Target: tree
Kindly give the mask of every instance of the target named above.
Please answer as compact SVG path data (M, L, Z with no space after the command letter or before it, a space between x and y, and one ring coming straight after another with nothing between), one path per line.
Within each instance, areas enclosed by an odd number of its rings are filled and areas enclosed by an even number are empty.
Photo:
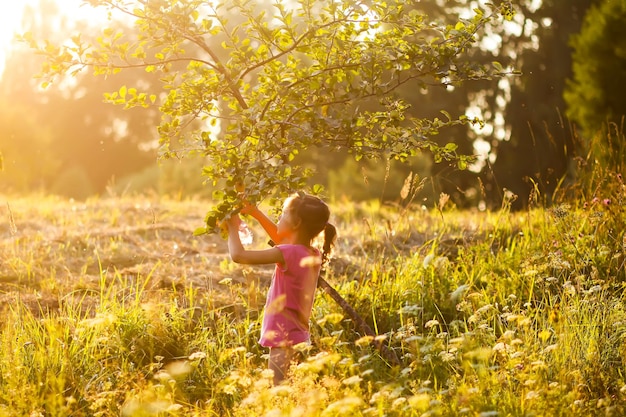
M509 35L507 55L515 57L514 65L523 75L513 79L510 88L510 96L503 111L505 138L495 134L488 138L496 161L484 168L485 186L501 199L493 198L493 205L500 205L504 187L519 197L513 204L513 208L525 208L536 189L543 196L547 204L551 203L553 195L566 176L572 160L580 150L580 144L576 141L566 117L566 104L563 98L566 80L572 72L572 49L569 45L569 38L579 31L586 11L595 0L543 0L540 7L533 8L520 2L519 24L520 30Z
M50 129L35 122L29 109L19 104L7 102L0 98L0 191L23 192L47 188L50 184L50 178L58 169L58 161L51 157L53 135Z
M624 162L623 125L626 114L626 85L622 82L626 77L626 4L626 0L605 0L590 9L585 16L580 33L573 37L571 43L574 49L573 60L573 74L567 81L565 92L565 100L568 105L567 115L580 127L588 145L592 144L592 139L602 131L595 143L610 150L610 152L601 152L596 155L603 154L612 159L602 161L615 167L617 163ZM616 127L615 132L606 131L612 125Z
M431 153L424 153L404 163L383 163L379 180L384 183L377 188L375 175L368 175L367 184L363 184L366 176L353 173L363 170L372 172L367 167L378 165L380 161L363 160L356 164L345 158L350 156L342 152L320 149L304 152L304 158L296 158L297 163L303 159L309 162L312 153L314 165L323 170L333 170L342 165L343 173L330 176L328 185L330 189L337 189L337 185L347 186L346 182L350 182L349 192L350 198L361 195L378 196L382 199L398 199L403 184L392 184L389 170L397 172L395 178L401 177L401 181L412 173L424 174L429 178L420 194L426 204L430 202L436 204L439 195L444 192L457 207L475 207L482 199L498 197L480 195L479 163L469 169L461 169L452 161L435 161ZM506 92L500 85L501 77L494 77L451 85L444 83L421 88L413 84L397 90L397 96L408 104L407 114L414 118L431 119L441 116L441 108L454 115L465 114L480 109L485 122L497 125L498 110L503 106L498 103L506 98ZM503 27L504 23L512 23L504 19L497 19L489 22L482 29L475 46L465 51L461 59L474 64L487 66L496 61L506 68L512 68L515 54L518 50L515 36ZM451 0L437 0L425 2L410 2L405 5L406 9L427 16L430 24L438 27L455 26L459 16L470 12L467 1ZM452 142L457 146L457 154L474 154L476 141L484 137L489 129L476 129L469 124L459 124L445 128L429 139L440 147ZM322 181L327 178L323 173L314 177ZM344 174L350 168L353 172L348 178ZM361 104L361 109L367 108L367 104Z
M272 12L256 9L251 1L242 0L219 3L197 0L146 0L131 2L116 0L89 0L90 4L133 19L138 36L133 38L123 31L106 28L96 43L87 42L78 34L62 46L31 44L49 58L42 74L50 80L59 74L78 73L88 66L98 75L111 75L128 68L143 67L148 72L161 72L163 92L125 85L109 95L108 100L128 108L160 105L162 120L158 128L163 158L192 153L206 155L210 162L203 168L207 180L220 188L213 194L218 203L207 215L207 230L214 230L221 219L238 207L238 190L245 188L247 198L254 203L274 191L282 194L300 188L311 172L292 162L300 152L312 146L349 149L357 158L380 157L404 160L423 150L432 152L436 161L454 159L460 168L466 168L472 157L457 153L455 144L438 145L430 139L445 128L475 122L464 115L454 116L442 109L442 115L430 119L409 116L407 103L396 96L399 89L451 85L505 75L500 65L485 66L466 61L462 57L474 47L485 24L501 16L511 20L513 11L507 1L490 10L475 9L473 16L442 27L431 24L425 15L414 10L418 1L393 0L379 3L367 0L274 2ZM232 25L224 18L226 11L245 17L244 24ZM375 107L371 107L371 98L376 98ZM204 125L192 126L199 119ZM185 69L174 68L182 62ZM369 108L360 107L366 100Z
M55 134L49 127L39 123L35 110L25 98L24 91L29 89L32 83L32 76L27 75L35 71L42 62L31 59L17 63L13 61L18 52L9 52L6 61L6 67L0 77L0 161L0 187L1 191L24 192L49 188L51 178L57 171L60 163L53 156ZM23 78L10 80L14 83L9 82L11 72L23 74ZM47 4L42 4L42 10L50 11Z
M39 145L23 146L32 140L17 136L0 138L0 148L13 146L5 177L9 177L9 169L25 169L29 166L50 166L49 161L53 160L55 169L45 169L46 177L38 180L32 187L45 187L46 190L76 198L81 198L103 191L113 177L120 178L154 163L156 151L150 144L159 140L154 128L160 118L158 109L143 110L133 109L129 111L103 103L103 93L124 83L133 82L144 85L158 84L158 75L139 70L129 71L104 79L83 74L42 91L31 76L41 67L42 59L27 49L16 47L8 55L5 70L0 80L0 100L9 103L16 109L27 109L27 117L22 117L23 121L46 131L38 141ZM91 22L69 20L52 0L40 0L24 17L23 26L39 37L47 37L56 42L65 42L66 35L58 31L58 27L71 28L86 37L101 30ZM20 191L29 191L30 181L24 181L26 188L19 187ZM12 130L26 134L27 130L9 126ZM1 143L5 141L22 142L19 146ZM47 140L45 149L41 146L44 136ZM9 165L10 161L19 161L19 165ZM63 183L70 179L71 183Z
M501 77L493 77L461 83L452 86L442 85L441 87L401 92L401 96L411 105L411 115L420 118L435 118L440 109L445 109L452 114L469 114L479 108L485 122L495 124L494 120L499 108L498 101L505 93L500 86ZM459 207L475 207L480 199L484 198L480 193L479 172L474 168L461 170L453 164L444 162L432 164L427 188L435 198L433 203L437 204L438 197L442 192L449 195L451 201ZM497 19L486 24L474 48L468 49L461 59L474 64L489 65L493 62L499 62L504 68L513 68L510 52L511 45L510 36L502 25L511 22L505 19ZM432 138L438 145L443 146L451 141L458 146L457 152L464 154L475 154L475 144L478 139L483 137L485 129L476 129L466 123L448 128ZM454 25L459 14L467 13L467 1L452 0L436 1L419 2L414 5L431 20L443 25Z

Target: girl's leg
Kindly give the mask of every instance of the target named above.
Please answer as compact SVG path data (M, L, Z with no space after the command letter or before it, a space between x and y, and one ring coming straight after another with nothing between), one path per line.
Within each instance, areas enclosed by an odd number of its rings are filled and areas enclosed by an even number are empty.
M291 362L293 355L293 347L271 347L270 350L270 356L269 361L268 368L272 370L274 373L273 381L275 386L281 383L285 378Z

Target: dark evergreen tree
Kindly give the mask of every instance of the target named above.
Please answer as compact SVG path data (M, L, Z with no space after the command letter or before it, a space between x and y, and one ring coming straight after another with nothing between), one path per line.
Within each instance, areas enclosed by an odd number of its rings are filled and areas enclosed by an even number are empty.
M590 9L585 18L581 32L573 38L572 45L574 49L572 77L567 80L565 99L568 105L568 116L579 126L587 148L593 147L594 157L610 167L615 168L626 162L624 138L624 118L626 114L626 42L626 0L605 0Z

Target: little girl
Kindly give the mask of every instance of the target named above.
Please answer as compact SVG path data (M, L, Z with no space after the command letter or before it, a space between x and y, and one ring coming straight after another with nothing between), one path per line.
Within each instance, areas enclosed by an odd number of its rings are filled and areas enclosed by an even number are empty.
M330 211L327 205L317 197L300 192L286 199L280 221L276 224L255 206L245 207L241 212L255 218L277 245L266 250L246 250L241 243L238 232L240 221L239 215L232 215L228 221L228 246L231 259L235 262L245 264L276 264L265 307L260 340L261 345L270 349L269 369L274 371L274 385L278 384L284 379L292 358L294 345L310 341L309 322L320 270L322 263L326 261L336 235L336 228L328 223ZM323 253L312 247L312 240L324 230Z

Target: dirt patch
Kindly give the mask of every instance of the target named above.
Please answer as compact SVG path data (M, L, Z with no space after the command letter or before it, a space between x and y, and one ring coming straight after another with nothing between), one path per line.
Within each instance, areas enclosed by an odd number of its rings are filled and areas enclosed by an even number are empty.
M215 306L231 305L241 298L239 291L251 281L270 280L266 268L243 268L228 261L226 241L215 235L194 236L194 230L201 225L204 217L203 202L173 203L98 200L91 203L76 203L69 201L48 201L36 208L26 200L17 200L4 207L0 214L6 220L0 229L0 305L5 309L20 303L35 312L46 312L63 308L69 308L94 311L103 291L110 296L123 298L140 293L142 297L167 301L173 297L183 297L185 292L191 289L200 293L200 299L205 299Z
M136 300L138 296L147 301L185 303L191 290L203 308L223 308L237 311L262 309L273 266L240 266L229 261L226 241L216 235L194 236L194 230L202 226L208 203L199 200L181 201L141 198L103 198L81 203L45 197L40 199L28 198L7 199L6 205L0 205L0 256L0 310L24 304L33 312L47 312L67 308L88 314L96 310L103 295L121 300ZM354 215L337 218L340 234L334 256L328 269L332 278L365 280L372 264L399 256L424 256L436 246L437 254L454 259L463 248L477 240L490 240L493 247L507 245L512 236L492 237L483 230L480 236L475 225L463 224L456 228L446 225L446 236L434 233L433 218L428 213L416 212L414 216L403 219L410 225L401 229L398 222L368 222L365 228ZM253 248L266 248L265 233L253 222L249 222L256 239Z

